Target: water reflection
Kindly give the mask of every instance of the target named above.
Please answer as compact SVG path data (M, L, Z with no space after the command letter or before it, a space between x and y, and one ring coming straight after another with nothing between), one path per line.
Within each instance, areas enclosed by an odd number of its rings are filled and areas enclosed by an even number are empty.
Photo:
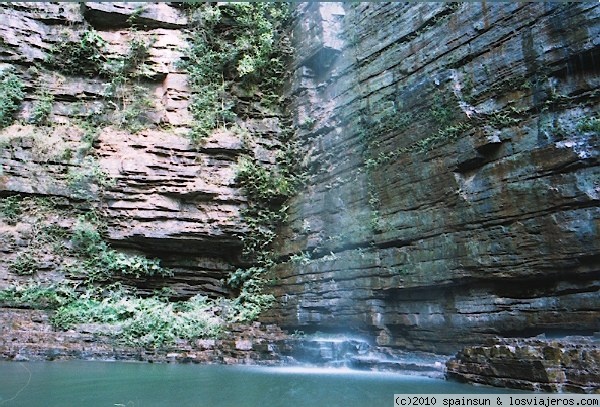
M162 364L69 361L65 362L54 362L0 363L0 406L26 406L30 407L47 406L195 406L307 406L326 405L361 406L392 405L393 393L498 393L498 388L477 387L430 378L400 375L393 373L362 372L348 369L289 367L268 367Z

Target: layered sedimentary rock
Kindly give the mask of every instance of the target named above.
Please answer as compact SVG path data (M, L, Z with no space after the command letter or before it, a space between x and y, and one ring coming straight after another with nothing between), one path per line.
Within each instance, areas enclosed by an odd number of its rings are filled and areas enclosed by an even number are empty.
M41 310L11 309L0 312L0 360L24 361L29 360L61 360L68 359L107 360L133 360L155 362L246 364L280 364L287 359L280 354L289 349L288 336L275 326L262 326L258 323L251 325L231 325L227 334L218 339L201 339L193 341L180 341L174 345L157 349L147 349L116 343L112 336L121 328L110 324L82 324L66 332L56 331L50 323L50 312Z
M452 353L463 344L477 343L488 337L573 332L588 335L599 329L600 189L598 118L599 7L594 4L474 3L348 4L324 3L299 5L299 13L310 18L299 18L294 30L297 58L291 85L292 103L308 176L307 188L288 204L290 217L277 244L281 259L274 288L279 304L268 318L290 329L361 332L375 338L380 345Z
M532 391L591 393L597 393L600 386L598 380L600 376L600 354L596 341L581 337L567 337L562 340L540 339L507 339L497 340L485 345L468 347L459 352L456 357L447 362L447 376L453 379L502 387L509 387Z
M293 34L296 52L287 87L308 182L288 204L288 221L283 225L275 248L278 256L272 288L278 302L264 318L291 330L354 331L375 340L376 345L450 353L488 337L573 332L586 335L599 330L600 276L598 129L600 7L593 3L357 3L305 3L297 5ZM50 196L71 215L50 220L52 225L68 229L85 210L100 203L108 221L106 234L114 248L158 257L176 272L168 285L182 298L199 292L217 296L228 293L221 280L240 263L241 239L246 228L240 214L246 199L234 181L237 156L248 151L263 162L273 161L279 119L258 115L241 123L247 137L231 132L214 133L199 147L184 138L190 124L188 79L177 63L184 53L187 16L177 5L160 3L137 8L129 4L12 3L2 6L0 62L15 69L25 84L26 95L18 115L22 121L2 132L0 195ZM134 36L150 43L146 74L140 84L153 103L144 113L149 128L134 133L113 125L91 135L95 119L119 125L119 111L105 100L108 77L58 74L46 63L53 47L93 27L106 44L106 58L124 56ZM0 286L26 279L7 270L35 236L35 214L28 213L20 225L3 224L0 239ZM35 92L43 87L54 97L50 119L57 126L40 128L28 122L42 96ZM49 254L40 270L51 279L60 279ZM78 182L101 174L111 179L104 188ZM150 278L143 289L158 288ZM91 148L96 161L84 160Z
M181 66L190 34L188 12L177 5L117 3L12 3L1 6L0 23L2 30L0 61L3 72L12 69L24 83L25 97L18 112L19 123L3 130L0 140L0 195L58 198L63 209L72 208L60 227L69 229L91 206L99 209L108 222L105 236L114 248L161 259L163 265L174 269L175 275L167 284L179 298L201 293L215 296L228 294L222 280L240 264L241 237L247 230L239 210L247 203L244 193L235 182L235 170L240 154L256 154L264 163L274 160L277 142L274 138L280 130L277 116L249 115L239 125L245 136L224 130L214 134L198 146L186 136L193 124L189 109L191 93L186 72ZM84 47L82 38L90 32L104 40L102 61L119 61L131 55L132 44L146 44L147 52L143 65L143 75L135 82L147 102L142 111L126 116L127 95L120 101L107 96L115 85L111 76L105 73L88 75L61 73L51 62L58 46L72 40L76 47ZM35 222L24 221L17 225L2 225L0 280L6 284L22 278L7 270L26 248ZM53 126L37 126L30 122L33 113L41 101L40 90L53 99L48 119ZM128 130L126 120L144 120L144 129ZM158 286L151 280L135 284L150 292ZM50 261L42 272L53 272Z

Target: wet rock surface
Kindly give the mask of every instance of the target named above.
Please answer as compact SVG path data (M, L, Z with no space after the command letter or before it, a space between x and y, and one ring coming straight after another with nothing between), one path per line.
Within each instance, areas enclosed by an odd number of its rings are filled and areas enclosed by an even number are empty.
M447 358L437 355L414 352L408 353L375 346L360 338L349 338L338 335L318 335L314 336L290 335L274 325L266 325L256 322L252 324L231 324L226 327L226 333L214 339L180 340L171 345L158 348L149 348L126 345L115 339L120 329L116 324L78 324L66 331L56 330L51 324L52 312L41 310L0 308L0 360L16 361L81 359L86 360L130 360L161 363L199 363L277 365L288 365L330 368L348 368L362 370L385 371L439 378L444 376L444 363Z
M277 243L280 255L291 260L276 267L278 306L268 317L291 331L351 331L373 336L379 345L396 348L453 353L463 346L497 336L577 333L587 335L598 330L600 303L598 277L600 270L598 132L586 124L598 116L597 36L600 7L592 4L489 4L476 3L362 4L339 6L320 4L302 5L299 12L322 15L312 28L298 22L294 39L300 47L296 73L292 81L293 107L309 179L306 189L290 202L290 219ZM336 55L326 64L315 64L311 57L319 52L304 44L322 44L323 52L331 54L333 47Z
M298 5L292 30L296 51L287 89L307 179L306 187L287 204L289 217L276 242L277 259L272 288L278 302L256 329L235 328L227 339L180 343L170 350L151 351L115 346L104 326L82 326L66 332L52 330L47 311L0 308L0 355L11 360L71 358L134 359L158 361L241 363L276 363L309 360L324 365L338 363L340 353L355 368L441 372L438 357L406 355L403 350L450 354L491 337L575 333L587 335L600 330L600 288L598 87L600 5L593 3L303 3ZM105 234L116 249L158 257L176 273L167 284L179 299L198 294L229 295L223 279L241 263L244 196L235 183L235 164L242 153L251 152L263 162L274 162L280 119L259 114L242 122L245 135L226 131L213 134L199 148L184 137L190 126L188 77L178 67L186 42L187 15L176 4L148 4L141 9L126 3L9 3L0 5L0 64L15 68L26 87L18 123L3 131L0 141L0 195L48 196L59 200L59 207L86 211L81 194L94 203L101 202L109 220ZM589 391L598 380L594 346L567 342L546 345L518 342L468 348L448 367L454 377L496 385L559 390ZM103 101L108 78L58 74L44 65L54 46L94 28L106 44L106 57L123 57L132 38L132 20L138 28L135 34L151 44L142 86L153 101L146 114L150 127L134 134L114 126L103 128L90 140L80 121L94 116L116 123L119 115ZM9 272L9 264L23 254L36 230L34 221L0 226L0 288L31 278ZM68 174L90 171L81 157L91 149L98 164L115 183L107 189L73 190ZM292 331L351 332L369 340L306 342L288 338L271 323ZM53 97L50 128L37 128L28 121L41 98L35 91L43 86ZM38 277L57 282L64 278L51 254L44 256ZM77 217L54 217L52 226L71 228ZM139 289L146 295L164 284L147 278ZM517 348L531 356L525 366L517 365ZM561 357L546 359L543 346ZM485 364L494 359L494 370Z
M462 350L453 358L447 362L447 377L456 380L502 387L508 387L532 391L590 393L600 393L600 342L598 338L582 337L566 337L558 339L514 339L508 338L500 339L484 345L467 347Z
M329 368L339 367L364 370L398 372L407 375L418 375L439 378L444 377L446 357L434 354L421 352L405 352L392 349L388 347L379 347L362 338L333 334L318 334L294 337L289 348L285 350L285 355L290 357L293 362Z

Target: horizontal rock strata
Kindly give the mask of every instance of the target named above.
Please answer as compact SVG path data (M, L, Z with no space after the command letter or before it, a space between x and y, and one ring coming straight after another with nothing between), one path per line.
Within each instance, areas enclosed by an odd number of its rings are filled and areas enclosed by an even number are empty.
M231 326L226 336L218 339L202 339L191 342L185 341L158 349L148 349L141 347L127 346L116 343L110 335L115 328L109 325L95 324L80 324L70 331L60 332L53 329L50 323L50 313L40 310L0 309L0 360L24 361L29 360L66 360L70 359L101 360L133 360L153 362L210 363L235 364L279 364L286 360L279 352L286 350L288 336L275 326L262 326L258 323L251 326Z
M597 340L580 337L568 337L561 339L501 339L485 345L468 347L462 350L452 359L447 362L447 377L458 380L503 387L509 387L532 391L588 393L600 393L600 348Z
M598 276L600 272L598 130L598 81L597 68L600 7L590 3L569 4L390 3L328 4L301 5L300 12L320 16L312 27L299 20L294 32L299 51L291 89L309 181L304 191L290 203L290 220L277 244L283 262L275 269L278 279L274 289L280 304L269 318L290 329L368 332L380 345L452 353L463 345L498 335L532 335L570 331L588 335L598 329L600 302ZM307 44L321 44L320 51Z
M239 121L239 133L222 130L205 139L201 145L191 142L187 134L193 125L189 107L192 94L188 84L188 76L181 66L191 33L188 11L177 5L162 3L88 3L76 4L8 3L0 6L0 62L2 70L12 69L24 83L25 96L17 115L17 122L0 133L0 196L43 197L61 200L62 208L71 213L60 226L67 230L76 222L77 216L96 207L107 221L104 237L118 250L159 258L164 266L174 269L174 277L167 281L130 282L146 293L165 285L174 290L175 297L184 298L200 293L212 296L228 295L228 289L223 283L231 271L241 265L242 237L248 230L240 212L246 205L246 197L235 181L237 163L240 155L254 155L264 162L274 162L279 143L275 137L281 132L277 115L256 114L249 108L245 119ZM57 47L70 40L77 44L90 32L104 41L102 60L126 58L134 41L148 46L142 76L137 83L148 103L135 119L143 119L143 128L132 131L123 124L126 106L119 109L119 101L107 96L113 79L105 73L83 74L61 72L50 63ZM23 219L19 227L1 224L0 252L7 254L0 259L0 286L24 279L9 271L11 263L26 250L32 222ZM36 126L30 118L42 99L41 90L52 98L48 121L52 126ZM37 278L53 280L61 272L48 263Z

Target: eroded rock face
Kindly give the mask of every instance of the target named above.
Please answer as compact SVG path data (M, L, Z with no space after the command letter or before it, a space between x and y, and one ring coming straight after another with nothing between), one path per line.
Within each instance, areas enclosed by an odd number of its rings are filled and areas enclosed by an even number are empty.
M166 283L180 299L200 293L212 296L229 295L223 280L241 264L242 236L247 229L240 212L247 202L244 193L235 182L237 160L243 154L254 155L264 162L274 162L280 130L277 114L252 116L252 109L248 109L247 117L238 123L239 133L221 130L197 145L185 136L193 124L189 109L191 93L186 72L180 67L190 33L187 10L167 3L87 3L77 4L16 3L1 5L0 68L13 70L24 83L25 97L18 114L18 123L2 130L0 137L0 195L57 198L62 208L70 212L57 227L72 228L79 216L95 206L108 222L105 236L114 248L161 259L163 265L174 270L174 277ZM110 96L112 76L103 71L91 75L62 73L50 64L57 45L72 40L76 47L87 32L103 40L103 60L127 58L133 40L148 47L142 76L135 80L142 93L135 97L148 99L140 115L144 122L141 131L131 131L126 124L128 96ZM30 217L17 225L2 225L0 244L0 286L27 279L10 272L10 265L27 250L35 223ZM31 117L41 102L41 90L52 98L48 121L52 126L34 126ZM150 293L166 281L131 281L143 292ZM49 260L38 277L54 279L59 275Z
M579 337L572 337L561 340L539 339L507 339L497 340L490 344L468 347L462 350L452 359L447 362L447 376L452 379L503 387L509 387L532 391L571 392L580 393L597 393L600 386L598 379L600 375L600 353L597 341Z
M116 328L109 324L81 324L66 332L56 331L51 327L49 312L40 310L11 309L0 312L0 360L26 361L31 360L66 360L70 359L105 360L134 360L155 362L246 364L258 364L273 365L285 362L285 358L279 353L289 348L287 335L275 326L262 326L257 323L251 326L242 326L232 325L225 336L218 339L208 339L192 341L182 341L172 346L155 349L147 349L115 343L111 335Z
M292 35L297 46L288 92L309 182L289 204L289 219L278 238L275 292L278 304L264 319L294 330L355 331L369 334L380 346L452 353L462 346L497 335L534 335L544 332L589 334L599 330L600 194L598 159L598 40L600 9L596 4L478 3L299 4ZM2 5L0 55L1 68L11 65L25 82L26 96L18 116L22 122L2 132L0 193L58 197L62 208L77 208L75 216L54 221L67 229L85 209L84 198L102 206L109 220L107 235L115 248L158 257L176 273L169 283L179 297L228 294L221 280L240 263L241 235L247 229L239 216L245 200L234 180L234 165L242 152L250 152L262 162L273 162L279 119L258 115L241 123L251 138L231 132L216 133L199 148L182 136L190 127L188 78L177 65L186 44L186 13L172 4L153 4L140 9L124 4L15 3ZM106 44L106 57L123 57L133 36L131 25L138 27L135 34L150 43L146 74L140 84L153 103L145 112L148 128L134 134L112 125L91 136L81 121L93 118L118 124L119 112L105 102L107 77L61 75L48 69L45 61L54 46L93 27ZM8 265L28 244L34 223L3 227L0 237L0 283L27 279L8 272ZM34 91L43 86L54 98L50 119L57 126L42 130L28 122L40 98ZM76 173L92 174L97 165L115 182L109 186L73 188ZM60 280L50 256L42 272ZM148 293L158 286L150 280L143 283ZM97 162L83 160L91 148Z
M289 329L370 332L381 345L453 353L463 344L474 343L495 335L536 335L543 332L562 334L571 330L587 336L600 328L599 264L600 172L598 165L598 98L598 21L600 6L588 4L371 4L350 5L300 5L299 13L322 16L309 28L300 18L294 31L299 57L292 82L293 106L309 176L308 186L290 203L290 220L277 244L280 255L291 260L277 267L277 308L268 316ZM319 52L331 55L326 64L314 62ZM322 44L320 52L307 44Z

